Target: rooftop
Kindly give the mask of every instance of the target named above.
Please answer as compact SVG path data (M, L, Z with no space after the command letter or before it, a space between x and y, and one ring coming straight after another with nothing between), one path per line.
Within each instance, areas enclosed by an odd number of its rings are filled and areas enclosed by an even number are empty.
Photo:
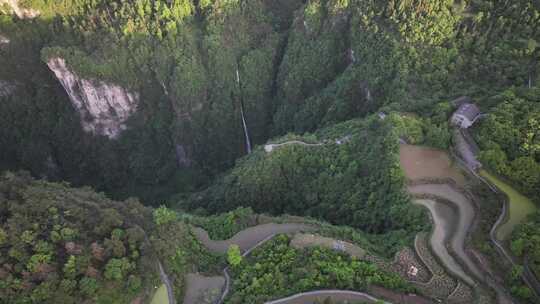
M478 107L474 104L469 103L465 103L460 106L457 111L456 114L462 115L466 117L471 121L475 119L480 113L480 111Z

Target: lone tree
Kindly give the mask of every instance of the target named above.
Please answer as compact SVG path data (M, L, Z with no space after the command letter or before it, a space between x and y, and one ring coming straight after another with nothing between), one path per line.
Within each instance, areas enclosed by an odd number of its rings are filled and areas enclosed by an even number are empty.
M233 244L229 246L227 253L227 258L228 262L231 266L235 267L241 263L242 259L241 252L239 246L235 244Z
M171 222L175 221L177 218L177 214L172 210L171 210L164 206L160 206L160 207L154 210L153 213L154 222L159 226Z

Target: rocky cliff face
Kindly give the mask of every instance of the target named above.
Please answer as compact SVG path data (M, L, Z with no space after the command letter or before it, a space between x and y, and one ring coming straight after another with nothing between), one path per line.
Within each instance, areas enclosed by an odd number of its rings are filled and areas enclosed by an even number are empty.
M27 8L24 8L19 5L19 0L0 0L0 5L2 5L7 4L7 5L19 18L24 19L29 19L34 18L40 15L40 12L36 10Z
M47 63L49 67L54 73L66 91L75 109L79 112L82 126L85 131L99 135L103 135L113 139L118 137L122 131L126 129L126 121L136 110L139 98L138 94L134 94L129 92L120 86L99 81L93 81L81 78L67 68L65 60L61 58L50 58Z

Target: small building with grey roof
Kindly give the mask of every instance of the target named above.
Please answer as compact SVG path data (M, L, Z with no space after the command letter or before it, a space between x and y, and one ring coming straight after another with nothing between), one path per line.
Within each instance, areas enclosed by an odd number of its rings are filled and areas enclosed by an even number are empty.
M464 103L459 106L458 110L454 113L451 119L452 124L463 129L469 128L478 119L480 115L480 111L478 107L474 104L470 103Z

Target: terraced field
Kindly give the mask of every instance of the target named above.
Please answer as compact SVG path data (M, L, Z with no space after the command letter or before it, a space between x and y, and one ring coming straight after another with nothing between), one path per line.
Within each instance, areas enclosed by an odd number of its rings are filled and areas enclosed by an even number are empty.
M472 226L475 215L474 203L461 192L457 189L447 184L430 184L428 185L420 185L408 187L409 191L413 194L425 194L434 196L436 199L433 201L439 206L433 209L432 213L434 220L438 219L440 221L444 220L443 225L451 224L446 229L453 235L449 239L450 247L465 265L468 271L472 272L477 278L482 278L484 275L482 271L472 260L465 250L465 244L468 233ZM452 214L443 201L451 202L454 207L457 207L457 214ZM463 280L470 285L474 285L474 280L467 275L459 275ZM437 231L437 221L435 221L435 228ZM444 212L439 211L444 210Z
M482 287L486 285L497 294L497 303L513 303L502 286L493 280L482 266L476 263L468 253L465 246L469 232L474 226L476 210L475 204L470 193L464 189L466 180L459 168L452 164L449 156L443 151L422 147L416 147L408 145L401 145L400 152L401 165L410 184L407 189L416 199L415 203L422 205L429 210L434 225L429 244L433 253L448 272L460 280L458 282L453 279L455 285L450 293L447 289L440 291L426 284L425 291L432 295L437 295L451 303L471 303L474 296L474 301L484 303L490 303L494 301L486 288ZM437 282L439 272L434 271L433 283ZM417 247L418 254L423 258L428 256L427 252L420 252ZM446 285L449 281L441 282Z
M457 286L457 281L448 275L445 270L440 264L432 253L428 243L428 236L424 233L419 233L415 239L415 249L422 261L430 271L432 273L432 277L428 283L416 283L415 286L424 293L432 295L435 299L446 299L454 291Z
M464 271L462 267L452 255L451 255L446 246L447 243L451 238L458 223L458 214L451 206L439 203L433 200L415 200L414 203L425 206L430 211L434 224L433 231L430 240L430 245L434 252L441 260L444 266L450 271L469 284L474 285L474 280Z

